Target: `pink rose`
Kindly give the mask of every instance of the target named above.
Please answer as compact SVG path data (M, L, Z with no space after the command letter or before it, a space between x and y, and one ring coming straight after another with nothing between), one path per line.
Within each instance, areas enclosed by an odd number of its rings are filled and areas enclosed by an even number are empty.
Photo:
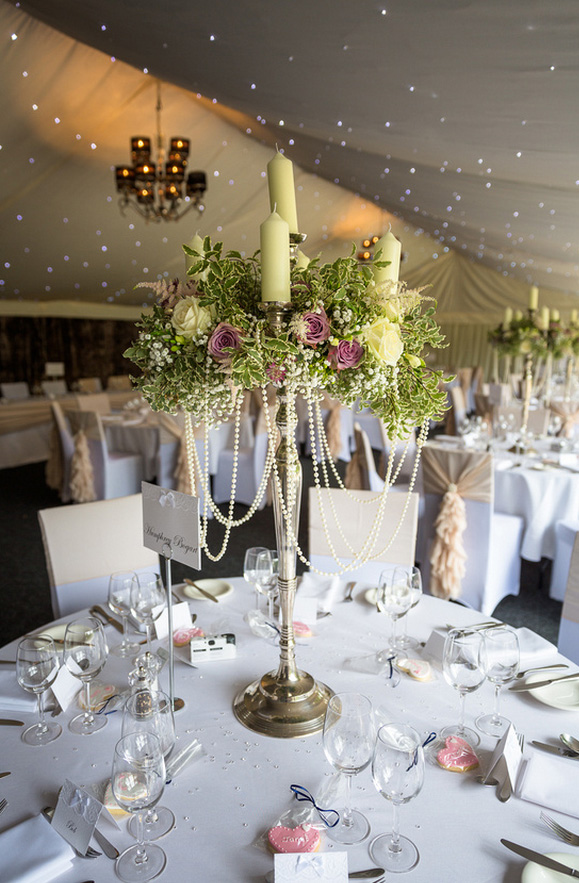
M302 317L307 329L302 337L303 341L315 347L319 343L324 341L330 336L330 323L323 308L318 312L307 312Z
M241 346L241 334L239 330L227 323L222 322L218 324L211 336L208 343L208 350L215 360L223 362L228 362L231 358L231 353L226 351L226 347L233 350L239 350Z
M362 359L364 352L362 345L356 340L351 341L341 340L337 346L330 347L328 355L328 360L331 366L339 371L348 368L356 368Z

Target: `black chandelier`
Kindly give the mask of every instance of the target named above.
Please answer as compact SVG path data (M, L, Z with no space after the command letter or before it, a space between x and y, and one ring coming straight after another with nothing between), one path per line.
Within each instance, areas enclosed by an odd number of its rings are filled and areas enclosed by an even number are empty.
M190 145L189 139L177 137L171 138L168 159L164 148L161 126L161 83L157 80L157 154L156 163L151 161L151 138L139 136L131 138L132 165L115 166L117 191L121 194L119 204L122 214L130 206L147 221L177 221L193 208L203 213L205 207L202 200L207 186L205 173L201 171L191 171L185 177Z

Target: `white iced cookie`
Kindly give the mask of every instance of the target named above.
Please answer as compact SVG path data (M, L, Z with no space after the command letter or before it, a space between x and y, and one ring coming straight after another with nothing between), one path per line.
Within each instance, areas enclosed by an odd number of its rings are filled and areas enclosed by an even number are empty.
M428 661L403 657L397 657L396 664L399 669L405 672L411 677L420 681L427 681L431 679L432 675L431 667Z

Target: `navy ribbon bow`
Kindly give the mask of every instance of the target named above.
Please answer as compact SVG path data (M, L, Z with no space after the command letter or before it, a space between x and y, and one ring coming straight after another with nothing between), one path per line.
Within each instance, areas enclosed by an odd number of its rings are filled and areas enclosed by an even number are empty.
M306 801L310 802L319 815L322 821L326 827L333 828L339 823L340 817L339 813L335 810L331 809L321 809L316 803L314 798L307 789L300 785L292 784L289 789L293 791L295 796L298 801ZM329 820L335 816L335 820L331 821Z

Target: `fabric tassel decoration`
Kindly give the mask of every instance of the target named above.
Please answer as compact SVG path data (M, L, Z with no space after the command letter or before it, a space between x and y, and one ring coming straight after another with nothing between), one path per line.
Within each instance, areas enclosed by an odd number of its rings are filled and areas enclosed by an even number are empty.
M71 469L70 490L72 501L79 503L90 502L96 500L96 494L94 484L94 475L90 455L88 443L85 433L81 430L74 436L75 448L71 462Z
M463 542L463 534L466 528L466 510L464 501L458 492L456 485L451 484L444 495L435 524L435 537L431 550L430 560L431 566L430 591L435 596L446 599L460 597L462 582L466 572L465 562L467 557Z

